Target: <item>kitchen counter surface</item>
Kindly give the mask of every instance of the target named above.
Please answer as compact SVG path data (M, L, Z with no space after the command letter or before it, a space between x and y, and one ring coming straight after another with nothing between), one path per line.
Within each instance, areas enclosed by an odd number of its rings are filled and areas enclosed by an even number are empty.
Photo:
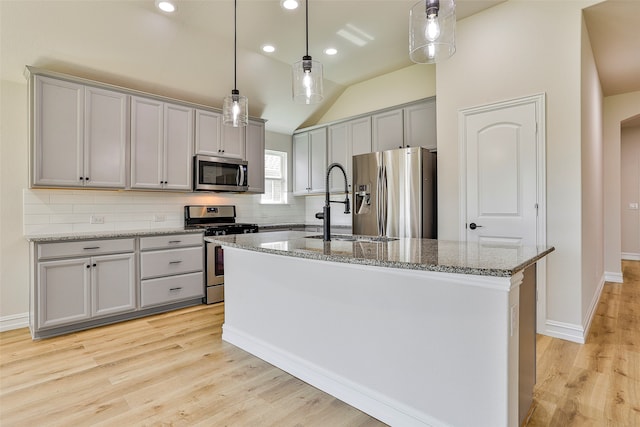
M318 233L295 231L276 231L276 232L226 236L205 237L205 241L217 242L223 245L247 250L301 258L393 268L500 277L509 277L531 265L555 249L551 247L516 246L413 238L403 238L387 241L351 241L337 240L341 236L337 236L330 242L323 242L322 238L309 238L309 236L318 236Z
M137 230L105 231L95 232L85 232L52 234L34 235L24 235L28 241L35 242L71 241L76 240L101 239L116 238L137 237L167 235L185 233L203 233L202 229L169 228L171 229Z

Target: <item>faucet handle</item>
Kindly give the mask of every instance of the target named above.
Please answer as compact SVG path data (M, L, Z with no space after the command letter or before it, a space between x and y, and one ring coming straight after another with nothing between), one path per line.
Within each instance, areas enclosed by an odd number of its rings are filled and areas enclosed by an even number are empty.
M315 218L320 219L324 219L324 215L323 212L319 212L315 214Z

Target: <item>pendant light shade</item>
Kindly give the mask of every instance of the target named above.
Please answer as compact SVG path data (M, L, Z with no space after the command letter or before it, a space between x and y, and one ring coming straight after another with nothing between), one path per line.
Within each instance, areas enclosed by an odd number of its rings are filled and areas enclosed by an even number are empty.
M411 9L410 14L409 47L410 59L416 63L435 63L450 57L455 53L455 27L456 21L454 0L419 0Z
M305 1L306 12L306 55L299 61L293 64L292 71L293 96L294 102L301 104L310 104L319 103L323 98L323 68L321 63L313 60L308 51L308 0Z
M231 92L231 95L227 95L223 101L223 124L228 126L239 127L247 126L248 122L248 98L240 95L237 89L237 0L234 0L234 88Z

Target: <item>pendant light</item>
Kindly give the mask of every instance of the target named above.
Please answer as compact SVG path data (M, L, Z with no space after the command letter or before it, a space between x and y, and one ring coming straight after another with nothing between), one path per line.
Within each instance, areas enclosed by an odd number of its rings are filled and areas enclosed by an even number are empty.
M410 59L417 63L435 63L450 57L455 53L455 27L456 21L454 0L419 0L410 10L410 26L409 43Z
M228 126L239 127L247 126L248 122L248 101L246 97L240 95L237 89L237 0L234 0L234 88L231 92L231 95L225 96L223 103L223 124Z
M323 71L322 64L317 61L313 61L309 53L308 44L308 0L305 1L306 15L306 54L301 61L294 63L292 68L293 76L293 98L296 103L305 104L310 104L319 103L323 98Z

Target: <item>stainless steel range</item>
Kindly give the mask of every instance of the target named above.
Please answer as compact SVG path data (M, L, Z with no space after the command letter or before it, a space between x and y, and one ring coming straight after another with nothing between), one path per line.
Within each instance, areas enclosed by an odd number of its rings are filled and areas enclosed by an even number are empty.
M199 228L204 230L205 236L214 236L232 234L254 233L258 231L258 225L251 224L236 223L236 208L232 205L191 205L184 207L184 223L185 229ZM206 250L206 292L203 302L209 304L224 301L224 260L223 249L219 245L207 242L205 246Z

